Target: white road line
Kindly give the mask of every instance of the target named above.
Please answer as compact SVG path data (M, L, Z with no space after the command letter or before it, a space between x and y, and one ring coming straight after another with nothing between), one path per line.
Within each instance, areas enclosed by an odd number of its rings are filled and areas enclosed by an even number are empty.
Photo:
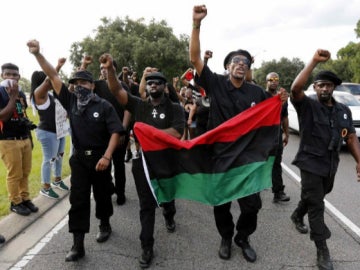
M325 207L334 215L346 226L351 230L358 236L360 237L360 228L356 225L350 220L345 216L336 208L329 202L325 199L324 201L325 203ZM300 183L301 182L301 178L294 172L285 164L282 162L281 164L284 170L295 180Z
M32 260L34 256L38 254L41 250L52 238L55 234L56 234L67 224L68 220L68 216L67 216L62 220L45 236L31 249L24 255L20 261L19 261L12 267L8 270L20 270L24 267L25 267L27 263Z

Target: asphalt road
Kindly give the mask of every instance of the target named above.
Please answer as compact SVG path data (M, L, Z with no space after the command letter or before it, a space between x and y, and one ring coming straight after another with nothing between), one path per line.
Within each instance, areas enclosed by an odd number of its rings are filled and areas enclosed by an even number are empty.
M258 230L250 237L251 244L257 252L258 260L254 263L249 263L244 259L240 248L233 244L231 259L227 261L221 260L217 255L220 242L220 237L217 232L214 221L212 207L195 202L181 200L177 200L177 213L175 217L177 228L175 232L171 234L166 231L160 208L157 211L155 233L154 259L150 269L196 270L267 269L275 270L316 269L316 250L308 235L299 234L295 229L289 218L297 203L300 193L299 184L288 171L284 171L284 182L286 186L286 191L291 197L290 202L279 204L273 204L271 190L266 190L261 193L263 206L259 214ZM40 213L26 218L11 214L0 222L0 230L10 240L0 248L0 269L25 270L60 269L139 269L137 259L141 252L138 236L140 229L138 211L138 201L130 169L130 164L126 164L128 179L126 189L127 203L123 206L117 206L114 198L114 215L111 220L113 231L111 238L107 242L100 244L95 240L99 222L95 219L92 209L91 231L85 238L86 257L77 262L65 262L65 256L72 244L72 238L67 229L67 211L69 207L68 198L65 193L62 200L55 203L45 198L37 198L36 202L42 208ZM332 237L328 242L335 269L354 270L360 269L360 259L359 237L331 212L327 211L325 218L328 225L332 232ZM239 214L238 204L233 203L232 211L236 221Z

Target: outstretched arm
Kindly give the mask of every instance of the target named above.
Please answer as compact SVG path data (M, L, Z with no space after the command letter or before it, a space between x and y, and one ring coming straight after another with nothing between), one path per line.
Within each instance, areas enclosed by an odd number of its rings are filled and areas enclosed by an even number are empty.
M52 86L50 81L48 77L35 89L34 94L35 100L34 100L36 105L41 105L45 103L48 99L48 91L52 89ZM57 67L56 65L55 69L58 73L62 67L65 63L66 62L66 58L60 58L59 57Z
M202 71L204 66L204 62L201 58L200 51L201 53L200 44L200 28L202 19L206 17L207 13L207 9L205 5L200 5L198 6L194 6L193 9L193 27L191 35L190 43L189 48L189 53L190 61L194 67L198 75L200 75Z
M29 52L33 54L44 72L49 78L56 94L60 94L60 91L62 86L62 82L56 70L45 58L40 52L40 48L39 43L37 40L31 40L27 42L28 49L29 47Z
M291 96L293 100L301 100L304 96L305 95L303 89L314 68L316 67L318 63L322 62L326 62L331 56L330 52L326 50L318 49L315 53L311 60L297 76L292 84L291 89Z
M116 75L115 68L113 65L113 59L111 55L106 53L101 56L99 60L107 70L108 74L107 81L109 89L116 98L121 105L126 105L128 101L128 95L127 91L123 88L119 80Z

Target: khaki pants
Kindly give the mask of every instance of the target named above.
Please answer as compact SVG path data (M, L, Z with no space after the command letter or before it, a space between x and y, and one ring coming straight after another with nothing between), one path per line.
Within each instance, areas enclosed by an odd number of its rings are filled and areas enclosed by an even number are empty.
M31 142L29 138L24 140L0 140L0 156L3 161L7 171L7 177L6 175L8 193L10 202L14 204L18 204L25 200L29 200L29 196L28 179L31 169L32 163L32 151Z

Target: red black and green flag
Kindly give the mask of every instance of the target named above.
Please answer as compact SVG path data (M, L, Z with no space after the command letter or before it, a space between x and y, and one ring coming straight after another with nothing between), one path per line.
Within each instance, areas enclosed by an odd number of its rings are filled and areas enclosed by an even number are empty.
M140 143L143 153L143 163L150 186L158 203L167 202L177 198L197 201L208 205L218 205L259 192L272 186L271 176L274 158L273 153L278 144L280 125L281 102L279 97L275 96L252 107L204 134L191 140L182 141L160 130L141 122L137 122L134 127L134 131Z

